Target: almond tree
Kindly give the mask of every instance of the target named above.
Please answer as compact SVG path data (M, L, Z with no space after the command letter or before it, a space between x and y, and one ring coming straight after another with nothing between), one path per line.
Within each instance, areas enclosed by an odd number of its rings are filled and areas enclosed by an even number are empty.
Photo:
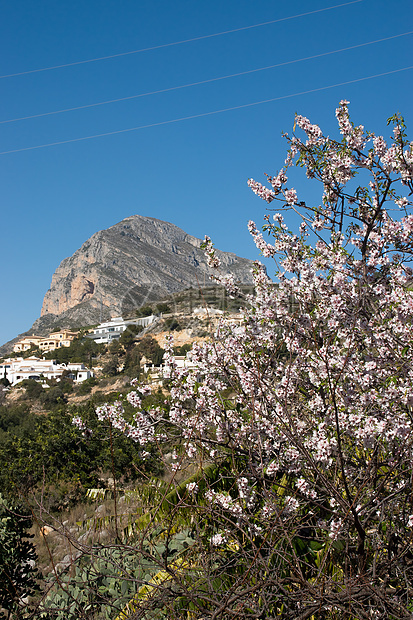
M413 155L402 117L394 115L391 143L350 122L347 101L342 101L336 113L342 139L332 140L306 118L297 115L284 166L263 185L251 179L248 185L272 207L278 203L280 212L266 215L263 235L252 221L248 227L262 256L275 259L275 284L259 261L255 264L255 291L239 325L223 320L212 342L195 345L189 354L196 369L176 369L170 343L167 364L172 384L169 416L159 409L142 410L139 389L131 391L127 400L138 409L134 421L125 422L122 404L99 408L98 415L144 446L149 442L176 441L172 467L177 476L190 460L199 465L198 474L177 486L169 499L169 519L183 513L194 541L178 564L168 565L168 553L158 559L169 575L143 600L134 602L127 617L157 617L155 612L177 618L370 618L411 618L413 613L413 497L412 493L413 317L412 269L413 217L410 213L413 184ZM322 183L320 204L308 204L287 181L290 166L301 165L309 178ZM219 282L234 296L241 294L231 276L221 275L211 239L205 238L205 250ZM287 210L301 219L295 231L289 229L284 214Z

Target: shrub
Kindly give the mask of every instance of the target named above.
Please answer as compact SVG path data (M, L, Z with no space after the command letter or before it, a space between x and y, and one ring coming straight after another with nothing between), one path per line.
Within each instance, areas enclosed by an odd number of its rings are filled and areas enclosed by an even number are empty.
M172 312L170 306L166 303L160 303L156 305L156 309L158 313L163 313L163 314Z
M6 501L0 493L0 618L20 618L22 609L26 608L27 598L35 592L37 571L35 567L37 557L34 546L29 540L32 536L27 533L32 523L31 515L19 505ZM8 616L1 613L1 609L8 611Z
M153 314L153 310L151 306L143 306L136 311L136 316L138 317L142 317L149 316Z
M28 398L32 399L39 398L43 394L44 390L39 382L33 379L26 379L20 382L19 387L25 388L25 394Z
M109 377L115 376L118 374L119 362L117 356L111 356L109 360L107 362L102 369L103 374L106 375L111 376Z
M182 329L181 325L175 317L171 317L171 318L166 319L165 318L164 323L166 330L171 331L178 331Z

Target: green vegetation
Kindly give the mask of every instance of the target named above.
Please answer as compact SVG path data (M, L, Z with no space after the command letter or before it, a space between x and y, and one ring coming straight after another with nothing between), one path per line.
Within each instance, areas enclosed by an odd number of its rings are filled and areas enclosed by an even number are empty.
M92 391L92 387L93 387L99 384L99 380L94 377L90 377L90 378L84 381L79 385L77 389L77 393L80 395L84 395L88 394Z
M182 329L180 324L178 320L174 317L171 317L164 320L164 325L166 330L171 331L179 331Z
M128 350L125 355L123 373L132 378L139 377L141 371L140 364L143 357L147 359L149 363L158 366L162 363L164 351L158 344L154 338L148 335L144 337L138 342L136 346Z
M93 359L104 353L106 350L106 346L101 344L96 344L94 340L86 337L79 337L74 339L69 347L62 347L44 354L45 359L54 359L59 363L83 363L90 368L93 364Z
M149 306L145 305L147 306L143 306L136 310L136 313L135 313L137 317L144 317L149 316L153 314L153 310L151 306Z
M82 497L87 487L99 485L99 477L102 473L114 470L117 477L124 480L136 479L143 471L159 471L159 466L156 460L142 461L138 446L117 432L113 436L113 450L115 461L113 466L111 451L107 438L108 429L98 423L94 412L96 406L101 404L102 396L98 393L84 405L69 408L63 403L46 415L38 415L31 413L27 403L11 406L0 406L0 460L2 464L0 471L0 490L9 497L15 497L36 490L38 485L55 486L57 495L53 501L54 508L63 507L69 500L65 496L68 482L72 487L70 501ZM79 414L87 425L87 431L82 437L72 423L72 417ZM102 399L112 401L119 397L118 393L104 395Z
M156 305L156 311L159 313L167 313L171 312L171 310L170 306L166 303L160 303Z
M32 537L28 532L32 524L32 516L22 505L5 500L0 493L0 618L6 619L10 618L21 619L22 600L34 594L37 585L36 552L34 546L28 539ZM1 609L5 610L7 614L2 613Z
M119 360L117 356L116 355L112 355L105 364L102 369L103 374L107 376L112 377L116 376L118 373L119 364Z
M142 332L144 328L142 326L138 325L131 324L121 335L118 342L120 346L124 348L125 352L129 350L134 346L137 335Z
M192 346L192 345L187 343L180 346L174 346L173 349L174 355L179 356L184 356L188 353L187 352L191 350Z

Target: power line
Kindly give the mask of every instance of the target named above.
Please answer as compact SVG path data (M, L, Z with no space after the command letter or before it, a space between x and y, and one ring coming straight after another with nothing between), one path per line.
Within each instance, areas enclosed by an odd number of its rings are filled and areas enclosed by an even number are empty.
M125 52L68 63L24 71L0 76L0 79L15 77L36 73L48 71L96 62L141 53L184 44L216 37L247 30L302 17L362 2L364 0L352 0L352 1L328 7L278 19L238 28L201 36L178 41Z
M45 144L28 147L0 152L0 155L8 154L44 148L66 144L119 134L155 127L181 122L187 120L199 118L250 107L312 93L356 83L413 69L413 65L407 67L360 78L304 91L250 103L198 114L168 120L115 131L108 132Z
M4 124L54 115L91 108L134 99L173 91L210 83L263 71L323 57L351 50L413 34L413 31L407 32L351 46L310 56L245 71L209 79L171 87L124 97L68 108L10 119L0 121L0 124Z

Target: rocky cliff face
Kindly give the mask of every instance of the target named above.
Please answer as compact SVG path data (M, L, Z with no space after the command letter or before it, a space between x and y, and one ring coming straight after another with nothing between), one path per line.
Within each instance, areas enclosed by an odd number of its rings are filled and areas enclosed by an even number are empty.
M152 218L134 215L107 229L94 234L74 255L62 261L53 276L51 286L45 295L40 318L33 327L39 329L54 322L59 317L59 323L68 326L93 324L113 316L126 315L141 305L161 298L166 295L192 286L197 287L209 282L210 270L206 263L200 240L187 234L172 224ZM217 251L224 271L233 274L243 285L252 283L251 269L252 262L232 254Z

